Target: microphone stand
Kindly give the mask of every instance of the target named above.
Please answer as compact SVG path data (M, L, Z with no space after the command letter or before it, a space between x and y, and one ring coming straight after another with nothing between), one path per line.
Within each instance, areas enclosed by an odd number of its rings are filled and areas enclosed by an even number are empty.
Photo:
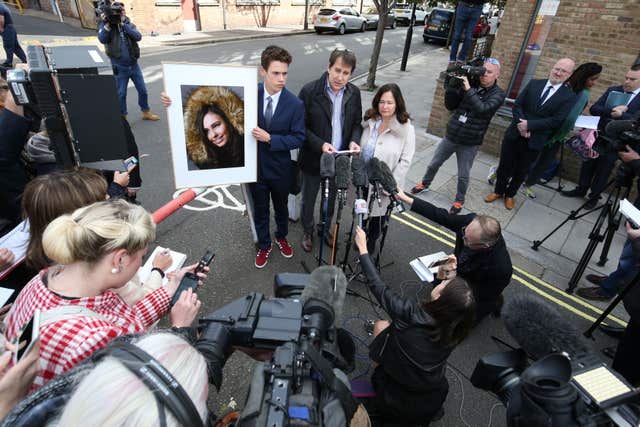
M387 207L386 212L384 216L384 224L382 227L382 235L378 251L375 262L375 264L379 272L384 268L394 264L394 260L384 266L380 266L380 262L381 254L383 250L388 230L391 213L395 206L395 205L390 199L390 203Z
M352 214L352 221L348 236L345 242L345 251L343 259L340 265L340 267L347 276L347 267L349 267L349 275L346 277L351 277L355 270L348 264L349 256L352 244L355 225L358 219L358 214L356 214L355 205ZM356 199L362 199L363 195L363 188L360 186L356 186ZM363 224L357 224L361 226Z
M334 227L332 246L330 261L330 265L335 265L336 257L338 250L338 235L340 227L340 221L342 210L344 206L345 202L345 189L338 189L338 207L336 215L336 219Z
M323 262L323 255L324 241L326 233L326 227L328 220L329 191L329 186L330 178L324 178L322 208L323 214L319 249L318 262L318 267L322 266Z

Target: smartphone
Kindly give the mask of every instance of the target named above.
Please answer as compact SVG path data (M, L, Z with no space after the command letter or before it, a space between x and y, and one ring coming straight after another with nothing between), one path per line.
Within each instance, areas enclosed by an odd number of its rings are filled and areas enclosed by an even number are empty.
M187 291L190 287L194 293L197 291L198 283L198 278L197 274L203 271L206 266L210 265L216 255L211 250L207 250L206 252L200 260L194 272L195 273L186 273L182 279L171 301L170 305L173 306L178 300L183 291Z
M129 171L130 168L138 164L138 161L136 157L134 156L132 156L122 161L124 165L126 171Z
M432 262L429 266L429 268L439 267L440 266L446 264L449 260L449 258L443 258L443 259Z
M40 327L40 310L36 309L33 315L29 321L19 332L14 341L14 346L16 344L17 350L13 355L13 360L14 364L19 362L31 349L39 337Z

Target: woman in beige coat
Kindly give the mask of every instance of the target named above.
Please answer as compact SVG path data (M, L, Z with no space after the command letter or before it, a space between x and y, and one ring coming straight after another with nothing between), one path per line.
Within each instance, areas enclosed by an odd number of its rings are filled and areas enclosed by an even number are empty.
M398 185L403 187L406 175L409 169L415 150L415 130L410 120L401 91L398 85L394 83L382 85L372 100L372 108L366 111L364 118L365 122L361 140L362 154L366 163L374 157L388 165ZM381 206L375 201L369 201L371 208L371 213L367 226L367 242L370 254L374 253L376 242L384 226L384 216L390 201L386 194L381 194Z

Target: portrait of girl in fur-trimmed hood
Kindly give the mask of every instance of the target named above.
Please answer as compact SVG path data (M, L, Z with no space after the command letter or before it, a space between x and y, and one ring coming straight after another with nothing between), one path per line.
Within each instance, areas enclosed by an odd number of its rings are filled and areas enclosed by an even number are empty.
M242 99L232 90L226 87L218 86L201 86L194 90L189 96L185 104L184 119L189 170L244 167L244 104Z

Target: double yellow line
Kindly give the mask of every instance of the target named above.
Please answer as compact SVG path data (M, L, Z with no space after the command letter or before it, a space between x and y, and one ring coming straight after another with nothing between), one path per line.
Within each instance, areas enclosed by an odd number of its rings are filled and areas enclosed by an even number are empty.
M550 284L539 278L534 276L518 267L514 266L514 271L512 279L528 288L550 301L591 322L595 321L597 317L602 314L602 310ZM455 247L455 234L441 229L407 212L392 215L392 218L405 225L442 243L451 247ZM626 327L627 323L623 320L610 314L607 317L608 321Z

